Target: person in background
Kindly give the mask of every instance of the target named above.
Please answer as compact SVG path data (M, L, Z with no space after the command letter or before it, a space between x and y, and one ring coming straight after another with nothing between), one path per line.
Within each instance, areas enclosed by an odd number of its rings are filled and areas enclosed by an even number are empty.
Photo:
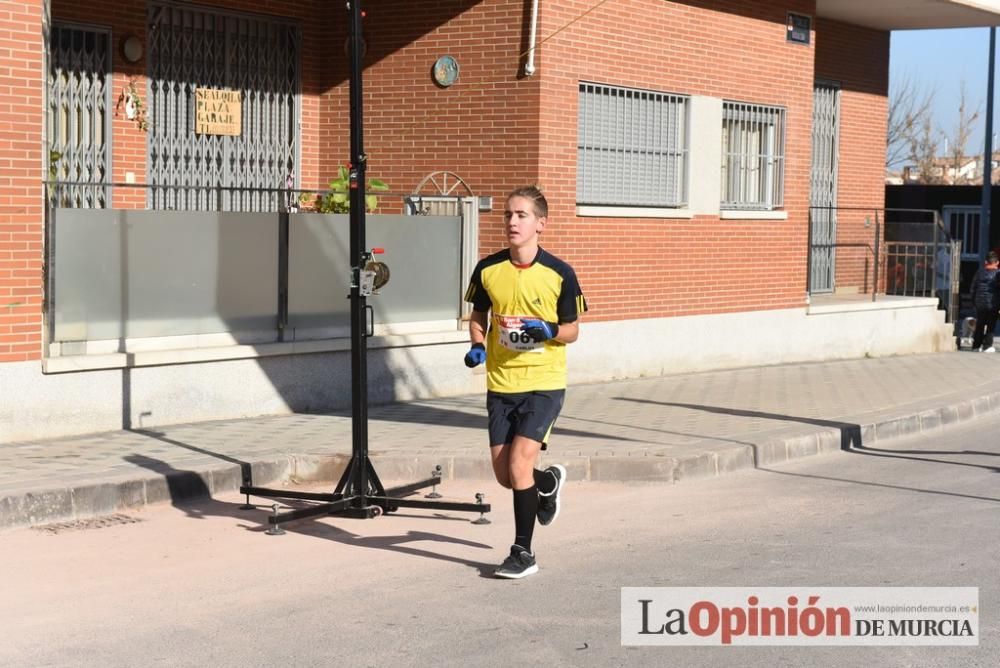
M972 281L970 290L976 310L976 327L973 340L973 350L977 350L987 353L994 353L994 332L1000 307L1000 258L997 253L991 251L987 256L983 267L978 270Z
M935 290L939 300L939 308L947 311L951 302L951 247L950 243L942 243L938 245L935 258Z

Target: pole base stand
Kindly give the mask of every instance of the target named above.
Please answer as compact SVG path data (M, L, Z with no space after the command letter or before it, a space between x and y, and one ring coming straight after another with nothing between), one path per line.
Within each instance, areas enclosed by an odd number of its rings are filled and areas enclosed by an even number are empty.
M247 485L241 486L240 493L274 499L291 499L317 502L316 505L279 512L277 503L272 505L272 514L268 516L268 522L275 531L268 530L269 535L278 535L282 523L325 515L339 515L359 519L372 519L402 508L410 508L480 513L480 517L473 524L489 524L484 514L491 511L490 504L483 503L481 494L476 494L477 502L471 503L404 498L418 490L440 484L441 478L437 474L428 479L388 489L383 487L367 457L361 465L353 457L333 493L299 491L284 489L272 489ZM360 482L357 478L360 465L365 467L363 478L368 490L363 493L359 492Z

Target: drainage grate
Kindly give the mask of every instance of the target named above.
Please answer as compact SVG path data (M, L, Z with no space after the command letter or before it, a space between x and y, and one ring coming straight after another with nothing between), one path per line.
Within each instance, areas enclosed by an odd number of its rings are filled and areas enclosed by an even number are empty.
M55 523L31 527L33 529L50 533L55 534L62 532L104 528L114 526L138 523L144 520L122 514L113 514L108 516Z

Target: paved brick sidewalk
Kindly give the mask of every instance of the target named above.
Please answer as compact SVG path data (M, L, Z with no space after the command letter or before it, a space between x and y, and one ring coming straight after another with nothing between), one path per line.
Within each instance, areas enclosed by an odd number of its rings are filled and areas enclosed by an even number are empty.
M567 464L571 479L677 481L711 476L850 446L858 449L904 434L931 429L1000 409L1000 356L957 352L952 353L739 369L614 382L571 387L546 458ZM92 516L239 487L243 468L251 467L255 484L266 485L288 480L335 480L351 452L351 422L348 414L310 415L298 414L123 431L54 440L0 444L0 528ZM440 463L446 478L492 478L486 447L484 398L479 395L371 407L369 425L370 455L383 481L423 479Z

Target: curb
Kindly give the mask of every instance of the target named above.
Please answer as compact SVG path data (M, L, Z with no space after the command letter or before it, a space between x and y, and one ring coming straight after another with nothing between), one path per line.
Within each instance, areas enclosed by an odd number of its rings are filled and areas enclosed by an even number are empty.
M808 433L759 435L762 441L747 445L723 445L706 440L704 448L685 457L572 455L557 460L567 468L568 479L579 481L673 483L711 478L815 455L862 448L915 434L930 433L1000 411L1000 391L930 409L859 423L819 420L827 425ZM243 480L240 464L222 464L199 471L175 471L116 481L92 482L66 488L0 496L0 530L97 517L164 503L176 505L238 490ZM373 455L380 477L385 480L423 480L440 464L442 480L493 480L492 468L487 458L481 455ZM350 457L342 455L288 455L250 463L253 484L263 486L293 482L325 482L338 480Z

